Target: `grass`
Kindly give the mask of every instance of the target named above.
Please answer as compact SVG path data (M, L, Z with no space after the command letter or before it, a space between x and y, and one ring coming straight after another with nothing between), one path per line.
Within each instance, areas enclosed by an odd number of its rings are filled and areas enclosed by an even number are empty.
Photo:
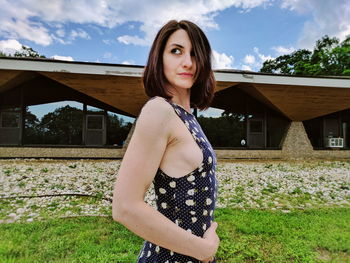
M217 257L219 263L232 262L350 262L350 214L348 208L326 208L317 210L293 211L287 214L275 211L261 210L243 210L225 208L216 210L216 220L219 224L218 232L221 242ZM124 262L135 262L143 241L125 228L108 217L79 217L77 218L51 219L39 222L3 224L0 225L0 262Z

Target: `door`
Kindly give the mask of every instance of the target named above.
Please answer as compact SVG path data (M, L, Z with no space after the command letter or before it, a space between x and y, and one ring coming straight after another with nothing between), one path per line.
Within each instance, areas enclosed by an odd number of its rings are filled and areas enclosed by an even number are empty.
M10 111L1 111L0 114L0 145L19 145L21 140L21 133L20 135L21 129L21 113L18 111L14 111L8 110Z
M252 116L251 118L248 118L248 147L251 148L263 148L265 147L264 118L262 117L256 117Z
M106 141L106 124L105 115L99 115L95 114L93 115L87 115L86 118L86 145L89 146L101 146L105 145Z

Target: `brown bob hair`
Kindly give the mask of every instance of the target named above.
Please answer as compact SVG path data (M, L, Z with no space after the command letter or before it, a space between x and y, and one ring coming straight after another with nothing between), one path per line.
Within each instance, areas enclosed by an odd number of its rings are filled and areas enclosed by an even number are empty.
M175 20L171 20L161 28L157 34L150 51L147 64L144 71L143 78L143 82L146 93L149 97L159 96L170 100L172 97L166 89L167 81L163 71L163 54L167 40L177 30L182 29L186 31L190 39L192 45L196 66L195 81L191 89L191 99L190 97L191 106L203 110L209 107L213 99L215 86L215 80L211 65L211 58L212 54L210 45L208 39L200 28L192 22L184 20L178 22Z

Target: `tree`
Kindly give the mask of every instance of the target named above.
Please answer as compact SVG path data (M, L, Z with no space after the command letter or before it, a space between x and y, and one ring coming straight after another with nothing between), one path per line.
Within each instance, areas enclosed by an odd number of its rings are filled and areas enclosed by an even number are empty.
M41 142L43 137L43 135L42 130L40 126L40 122L36 115L32 114L29 110L27 106L26 108L25 115L25 123L24 142L26 144L36 144Z
M314 50L310 51L305 49L300 49L290 54L280 56L274 59L265 61L260 71L260 72L275 73L280 73L294 75L350 75L350 35L344 41L340 43L339 39L330 37L326 35L321 39L317 41Z
M14 55L14 57L26 57L41 58L45 58L45 56L41 55L36 51L29 47L27 47L22 45L22 50L20 51L16 51Z
M132 125L132 124L128 122L126 123L122 118L118 118L118 116L114 114L108 114L107 125L107 144L109 145L113 145L117 144L118 146L122 146L127 137L128 134Z
M16 51L13 55L0 51L0 57L24 57L41 58L47 58L43 55L41 55L36 51L29 47L23 46L22 44L22 49L20 51Z
M245 119L244 115L237 113L238 114L224 111L221 115L222 116L217 118L200 116L197 119L209 140L214 147L241 147L241 140L246 138L245 129Z
M83 111L74 107L66 106L58 108L42 117L40 125L43 132L43 143L48 144L68 144L78 145L82 143L82 135L83 115Z

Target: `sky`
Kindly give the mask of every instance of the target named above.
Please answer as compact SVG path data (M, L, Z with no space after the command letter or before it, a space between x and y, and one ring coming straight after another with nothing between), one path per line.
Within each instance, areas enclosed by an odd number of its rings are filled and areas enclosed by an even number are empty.
M185 0L70 0L0 0L1 11L0 18L0 51L10 54L20 50L22 45L30 47L46 57L63 60L120 64L145 65L150 47L157 31L168 21L186 19L194 22L201 27L209 39L213 52L213 69L233 69L259 71L264 61L303 48L312 50L317 40L326 35L344 40L350 33L350 0Z

